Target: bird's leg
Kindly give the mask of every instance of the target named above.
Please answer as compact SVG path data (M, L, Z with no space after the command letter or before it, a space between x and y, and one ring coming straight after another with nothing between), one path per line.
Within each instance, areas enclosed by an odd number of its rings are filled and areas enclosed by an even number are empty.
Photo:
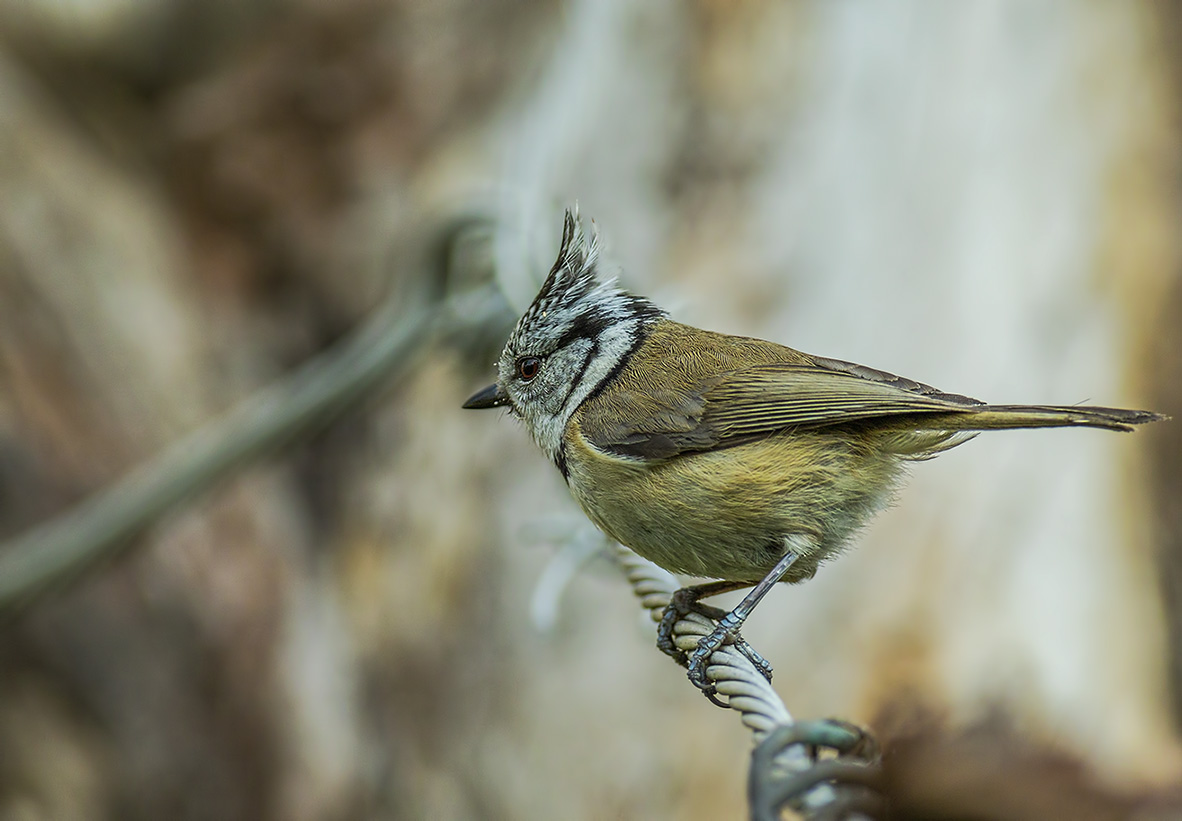
M664 610L657 630L657 646L661 651L670 656L682 666L688 666L688 654L675 646L673 639L673 627L679 620L689 613L697 613L716 622L725 617L726 611L719 608L700 603L700 599L722 594L749 587L749 583L728 581L723 580L696 585L677 590Z
M688 676L693 684L710 696L714 689L705 674L707 663L712 653L729 640L770 680L771 666L739 637L739 631L747 617L772 587L780 581L801 555L789 548L773 568L744 598L736 607L722 617L712 632L700 640L697 646L689 655L687 660Z
M718 623L728 615L723 609L700 603L700 599L749 587L748 583L727 581L723 580L684 588L676 590L664 611L658 627L657 647L685 668L689 666L689 655L676 646L673 639L673 627L681 618L690 613L696 613ZM770 682L773 668L749 643L736 632L730 638L732 645ZM707 698L720 707L728 706L715 697L716 688L711 685L702 689Z

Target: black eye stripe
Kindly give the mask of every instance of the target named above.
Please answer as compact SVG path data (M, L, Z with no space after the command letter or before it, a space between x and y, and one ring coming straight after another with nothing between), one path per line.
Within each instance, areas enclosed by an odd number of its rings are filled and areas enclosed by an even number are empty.
M601 311L591 310L578 315L570 326L556 342L555 348L560 349L580 339L587 339L594 341L615 321L612 317Z
M584 360L577 370L577 374L575 378L571 380L570 385L561 403L563 407L568 403L575 390L579 387L592 360L598 353L600 348L598 339L595 339L585 355Z

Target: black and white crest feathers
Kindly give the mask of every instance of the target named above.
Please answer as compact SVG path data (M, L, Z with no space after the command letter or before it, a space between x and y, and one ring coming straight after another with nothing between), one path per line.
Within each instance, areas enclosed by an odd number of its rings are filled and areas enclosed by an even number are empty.
M613 377L647 336L649 327L664 318L666 313L650 301L621 290L612 279L601 279L598 270L599 249L596 235L585 232L576 211L567 210L558 258L535 299L518 323L501 357L499 382L515 410L524 419L537 443L557 459L561 432L578 405ZM530 382L515 377L515 361L524 355L542 359L541 373Z
M666 313L648 300L628 293L617 287L613 279L602 280L598 273L599 243L593 227L589 235L584 229L577 211L568 209L565 214L562 238L557 260L532 304L519 321L510 340L510 346L520 349L514 342L524 342L534 336L549 336L554 348L561 347L573 337L595 337L611 324L626 320L637 320L647 323L664 317Z

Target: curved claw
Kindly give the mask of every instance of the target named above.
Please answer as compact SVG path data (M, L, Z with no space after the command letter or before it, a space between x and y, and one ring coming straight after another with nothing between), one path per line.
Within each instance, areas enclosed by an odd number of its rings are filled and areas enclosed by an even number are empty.
M657 633L657 645L660 650L671 657L680 665L684 667L690 666L687 653L676 647L673 638L675 625L681 619L691 613L696 613L714 621L719 621L726 615L726 611L699 602L702 595L714 595L713 587L723 592L732 585L728 583L713 583L706 585L679 589L674 593L662 614Z
M672 599L663 612L657 631L657 647L681 666L688 666L688 655L676 646L673 640L673 630L677 621L684 616L675 605Z
M773 666L765 659L744 639L736 632L732 639L734 647L748 660L765 679L769 684L772 680L773 676Z
M711 683L706 687L701 689L701 691L706 698L713 704L718 707L724 709L731 709L731 706L727 703L719 699L717 695L717 688Z
M729 637L729 633L720 623L711 633L701 638L695 648L688 656L688 671L687 676L694 685L705 692L715 692L714 685L706 678L706 670L710 657Z

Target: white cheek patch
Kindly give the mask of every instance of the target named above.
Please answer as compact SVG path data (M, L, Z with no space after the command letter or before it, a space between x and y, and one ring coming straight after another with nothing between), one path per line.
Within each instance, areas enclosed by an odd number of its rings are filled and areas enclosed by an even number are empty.
M565 361L550 361L547 365L570 369L557 380L554 389L557 395L548 402L522 401L521 406L525 421L534 441L552 460L556 459L561 448L563 434L572 415L594 390L607 378L641 341L642 322L635 320L625 320L609 326L591 343L576 351ZM562 401L561 407L554 407L552 403Z
M641 341L640 322L633 320L618 322L606 328L599 336L577 384L571 392L561 412L564 428L566 422L587 397L607 378Z
M567 419L543 413L544 414L531 414L526 417L527 426L535 442L547 455L552 461L556 458L561 448L562 435L565 429Z
M567 424L578 407L614 372L644 337L646 326L663 318L665 313L648 300L627 293L615 285L614 280L600 280L596 270L597 248L593 237L586 236L575 214L568 213L559 258L536 298L518 322L499 360L499 383L510 396L514 409L526 424L532 438L552 460L558 461ZM516 376L516 357L527 355L543 357L543 369L538 378L527 384Z

